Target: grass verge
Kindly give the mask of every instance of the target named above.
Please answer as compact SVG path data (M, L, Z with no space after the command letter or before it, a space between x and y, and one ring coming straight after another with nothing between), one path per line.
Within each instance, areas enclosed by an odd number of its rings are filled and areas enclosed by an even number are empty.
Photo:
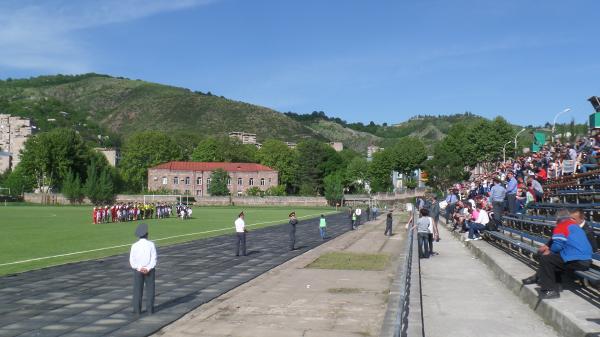
M389 255L385 254L371 254L344 252L331 252L322 255L305 268L326 269L349 270L364 270L377 271L384 270L389 260Z

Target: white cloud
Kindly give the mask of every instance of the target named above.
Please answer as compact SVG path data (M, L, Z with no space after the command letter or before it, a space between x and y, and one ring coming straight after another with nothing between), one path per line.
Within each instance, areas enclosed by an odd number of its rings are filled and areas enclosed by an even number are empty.
M75 33L79 30L115 23L130 21L168 11L174 11L210 3L217 0L70 0L26 1L10 0L0 2L0 67L66 73L78 73L93 70L91 59L86 53L83 43L77 39Z

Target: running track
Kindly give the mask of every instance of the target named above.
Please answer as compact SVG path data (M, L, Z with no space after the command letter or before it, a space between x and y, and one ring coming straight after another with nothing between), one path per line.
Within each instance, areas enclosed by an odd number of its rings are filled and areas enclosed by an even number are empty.
M64 265L8 276L0 277L0 336L77 336L81 337L102 336L147 336L199 306L207 302L322 243L318 233L318 219L300 220L297 226L296 241L297 250L290 252L287 224L253 230L248 234L247 241L249 257L234 257L234 236L230 234L162 248L158 250L159 260L156 272L156 314L149 316L143 314L138 319L132 314L131 303L132 273L128 264L128 253L102 259ZM345 212L327 216L329 236L333 238L349 230L349 221Z

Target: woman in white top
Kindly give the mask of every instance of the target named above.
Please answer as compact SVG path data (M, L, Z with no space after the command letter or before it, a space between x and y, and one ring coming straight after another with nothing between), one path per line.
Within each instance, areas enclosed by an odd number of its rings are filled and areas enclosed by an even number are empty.
M469 222L469 232L468 237L465 241L477 240L481 240L480 232L485 229L490 220L489 216L486 210L481 207L481 204L477 204L476 208L479 212L477 219L473 222Z

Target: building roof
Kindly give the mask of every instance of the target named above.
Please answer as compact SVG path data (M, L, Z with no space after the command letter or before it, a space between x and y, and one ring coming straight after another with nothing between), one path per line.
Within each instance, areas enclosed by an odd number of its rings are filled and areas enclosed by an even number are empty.
M229 172L237 171L238 172L246 172L269 171L275 171L271 168L260 164L252 163L240 163L218 162L189 162L171 161L173 162L163 163L150 169L164 169L178 171L213 171L219 168Z

